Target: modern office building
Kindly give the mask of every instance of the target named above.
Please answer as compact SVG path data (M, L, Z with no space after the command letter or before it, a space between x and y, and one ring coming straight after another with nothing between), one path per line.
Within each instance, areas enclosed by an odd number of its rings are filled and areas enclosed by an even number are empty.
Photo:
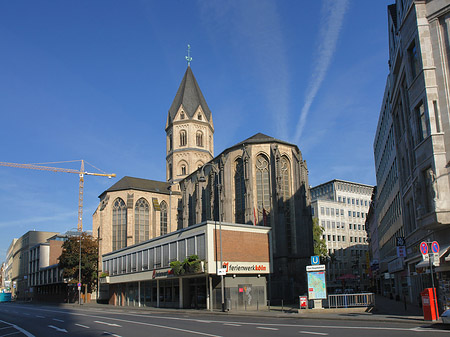
M323 238L326 242L329 258L327 265L327 286L331 292L341 289L350 288L354 290L367 290L369 283L367 275L368 265L368 247L365 223L370 204L373 191L373 186L336 179L311 188L311 205L313 216L318 219L318 223L323 229Z
M440 244L439 261L435 269L438 277L440 310L450 308L450 260L448 256L450 245L450 109L449 99L450 95L450 3L446 0L419 1L415 0L398 0L388 7L389 62L389 73L374 145L378 192L377 199L378 229L380 249L380 260L388 263L385 280L386 290L389 282L391 292L396 296L405 296L412 302L417 302L421 290L432 285L430 271L419 250L420 243L436 241ZM406 241L406 257L399 257L394 253L397 237L404 237ZM384 269L380 262L380 270Z

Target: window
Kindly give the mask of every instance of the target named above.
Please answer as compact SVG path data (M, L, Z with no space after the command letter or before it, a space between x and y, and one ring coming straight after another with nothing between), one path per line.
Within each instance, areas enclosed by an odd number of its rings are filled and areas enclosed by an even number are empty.
M325 211L324 207L321 207L321 215L324 215L325 213Z
M430 133L428 125L428 118L426 112L425 114L425 109L423 103L419 103L421 104L415 109L416 113L417 123L417 133L418 140L419 142L423 140L427 137L428 137Z
M365 217L365 213L363 212L361 212L361 217L364 218Z
M162 201L160 205L160 210L161 208L160 215L160 235L164 235L167 234L168 230L167 225L167 203L164 201Z
M410 66L411 75L413 79L418 75L420 70L419 57L418 50L416 46L414 40L408 50L408 54Z
M347 202L346 201L346 197L343 197L343 203Z
M360 206L359 205L359 199L356 199L356 205Z
M245 197L246 191L244 175L244 171L243 162L242 158L240 158L235 161L235 171L234 175L235 191L235 222L241 224L245 224Z
M199 147L203 147L203 133L201 131L197 131L196 136L196 145Z
M113 211L112 232L113 230L112 237L112 242L113 250L117 250L126 247L127 229L127 210L125 202L121 198L117 198L113 204Z
M336 222L332 221L332 229L335 229L335 223Z
M185 130L181 130L180 133L180 146L186 146L187 144L187 132Z
M346 240L345 241L345 236L342 236L342 241L345 242Z
M357 212L353 211L353 217L356 217L356 213Z
M342 217L343 215L344 217L344 209L341 209L341 213L340 211Z
M336 209L336 216L339 216L339 209Z
M140 198L135 205L135 243L143 242L149 239L149 204L144 198Z
M367 201L366 199L364 203L367 208L368 203L367 205Z
M265 221L264 225L270 226L270 218L269 213L271 208L270 205L270 191L269 168L269 162L267 158L263 155L258 155L256 159L256 174L257 196L257 206L259 210L263 213L263 217Z
M197 117L199 119L197 120L202 120L202 115L199 113Z
M341 202L342 201L341 198L342 200L341 196L338 196L338 202Z
M291 189L290 170L290 165L289 160L285 157L281 157L281 174L282 182L281 184L283 200L284 201L283 206L285 221L286 236L288 252L291 253L292 251L292 239L291 216L291 207L290 202L291 194L290 187Z
M173 150L172 149L172 144L173 138L171 133L169 136L169 151Z
M341 241L341 236L339 234L337 237L337 241Z
M187 169L186 171L186 166L187 165L183 164L181 166L181 175L186 175Z
M328 235L328 241L331 241L331 235Z
M332 237L334 242L335 240L336 242L336 235L334 235Z
M353 237L350 237L350 242L353 242Z
M321 223L322 227L325 228L325 220L322 220Z
M362 225L358 224L358 230L361 230L361 226Z
M352 203L354 206L355 202L355 199L353 197L352 199Z
M183 112L181 112L180 117L180 119L183 119L181 120L185 119L185 113Z
M168 167L168 175L170 181L172 178L172 164L169 164Z
M330 221L327 221L327 229L330 229Z
M334 216L334 208L331 208L331 216Z
M357 216L359 219L360 215L360 212L357 212Z
M351 211L348 211L348 216L351 217Z
M327 206L326 211L326 215L329 216L330 214L330 210Z

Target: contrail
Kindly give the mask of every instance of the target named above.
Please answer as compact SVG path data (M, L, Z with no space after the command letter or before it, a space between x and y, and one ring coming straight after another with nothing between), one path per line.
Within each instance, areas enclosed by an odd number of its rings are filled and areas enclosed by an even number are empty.
M294 143L298 143L302 134L302 133L310 107L326 74L336 48L336 45L343 22L344 16L347 10L348 4L348 0L326 0L323 4L321 22L320 24L322 28L319 34L319 43L317 49L317 55L310 81L308 86L304 104L301 111L296 130L294 139Z

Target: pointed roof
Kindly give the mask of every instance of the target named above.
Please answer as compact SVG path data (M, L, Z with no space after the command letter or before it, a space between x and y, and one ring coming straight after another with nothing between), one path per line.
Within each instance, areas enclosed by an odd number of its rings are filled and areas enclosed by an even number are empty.
M136 190L148 192L154 192L164 194L170 194L170 188L171 184L166 182L157 181L127 176L125 176L108 189L101 194L100 197L104 194L108 192L127 190ZM173 194L177 194L174 191Z
M185 111L190 118L192 118L198 107L200 105L207 120L210 121L211 119L211 112L209 108L197 82L194 76L190 66L188 66L169 111L169 122L173 121L180 107L180 105L183 105Z
M296 146L296 145L271 137L262 133L257 133L249 138L233 146L234 147L246 144L265 143L276 142L288 145Z

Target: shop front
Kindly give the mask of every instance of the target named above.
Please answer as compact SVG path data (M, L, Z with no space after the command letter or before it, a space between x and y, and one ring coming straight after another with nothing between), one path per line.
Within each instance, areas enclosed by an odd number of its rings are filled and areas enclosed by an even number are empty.
M270 228L265 227L231 224L219 224L208 221L146 242L103 255L102 275L107 275L100 279L100 293L105 301L112 305L121 306L185 308L192 309L221 309L223 302L227 310L236 310L259 309L267 305L267 290L268 276L271 270L269 244ZM218 275L219 268L224 274ZM221 265L220 255L223 259Z

